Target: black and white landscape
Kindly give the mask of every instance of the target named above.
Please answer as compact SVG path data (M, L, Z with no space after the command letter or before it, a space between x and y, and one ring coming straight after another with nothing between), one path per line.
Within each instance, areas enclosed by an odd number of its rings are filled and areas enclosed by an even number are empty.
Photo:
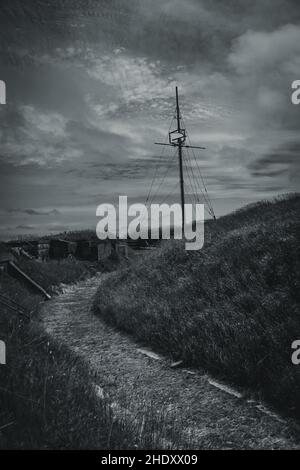
M300 6L297 0L51 0L2 0L0 12L0 449L93 449L111 451L126 450L283 449L300 449L299 193L300 59ZM116 219L127 236L99 240L97 206L111 203L119 215L118 197L126 195L129 204L205 204L204 245L200 250L186 250L185 241L173 239L176 227L172 227L168 241L162 236L170 221L162 219L157 240L153 240L147 226L147 239L137 238ZM150 223L146 215L138 228ZM180 97L176 108L176 86Z

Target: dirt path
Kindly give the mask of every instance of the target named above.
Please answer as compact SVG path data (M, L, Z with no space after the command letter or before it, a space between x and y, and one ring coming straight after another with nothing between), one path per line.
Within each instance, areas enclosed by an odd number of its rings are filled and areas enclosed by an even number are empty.
M170 367L170 361L164 358L152 358L147 356L134 341L108 326L91 312L92 299L101 281L99 276L66 288L63 293L42 305L41 316L45 329L52 337L66 345L77 354L83 357L95 372L99 395L104 393L113 404L116 411L125 410L129 417L142 417L145 413L149 417L163 418L164 424L161 428L161 437L167 441L188 442L195 448L300 448L292 434L289 423L266 414L257 408L257 403L232 395L210 383L207 375L179 368L175 369Z

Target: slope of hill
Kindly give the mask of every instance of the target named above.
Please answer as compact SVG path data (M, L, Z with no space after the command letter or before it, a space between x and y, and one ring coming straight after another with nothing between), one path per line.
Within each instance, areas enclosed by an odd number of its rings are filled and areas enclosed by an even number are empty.
M299 299L299 228L300 196L296 194L278 198L272 202L263 202L247 207L205 225L205 247L198 252L186 251L182 242L169 241L150 254L140 257L130 267L111 274L100 287L95 299L95 312L108 322L132 335L141 342L190 365L203 368L227 380L246 387L283 410L300 419L300 367L292 364L292 342L300 338Z

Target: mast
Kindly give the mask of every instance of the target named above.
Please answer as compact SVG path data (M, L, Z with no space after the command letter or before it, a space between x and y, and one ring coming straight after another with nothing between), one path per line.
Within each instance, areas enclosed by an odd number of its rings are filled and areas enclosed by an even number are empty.
M176 85L176 112L177 128L169 133L169 143L155 143L156 145L160 145L176 147L178 148L179 170L180 188L181 198L182 220L182 230L184 234L185 220L185 199L184 186L183 163L183 148L205 149L205 147L200 147L188 145L185 145L186 137L186 130L181 127L181 117L179 103L178 87Z
M184 234L185 214L185 204L184 183L183 171L182 156L182 143L183 145L182 139L178 138L178 148L179 166L180 186L181 198L182 220L182 230ZM176 85L176 102L177 124L177 131L179 135L181 131L181 130L179 102L178 92L178 88Z

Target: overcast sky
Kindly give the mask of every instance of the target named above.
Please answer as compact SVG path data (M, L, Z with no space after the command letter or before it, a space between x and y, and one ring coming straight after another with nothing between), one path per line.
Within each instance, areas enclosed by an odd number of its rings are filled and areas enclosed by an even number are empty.
M298 0L36 0L2 0L0 12L0 78L7 84L7 105L0 105L0 152L1 180L0 237L26 233L39 233L96 226L96 206L104 202L116 202L119 195L128 195L132 201L145 202L154 172L165 177L162 185L155 181L153 195L158 188L156 200L178 201L177 169L176 160L171 163L171 153L155 146L153 142L164 140L173 116L175 85L179 86L182 113L193 144L207 147L197 155L217 216L250 202L299 189L300 108L291 104L291 82L300 78L300 6Z

